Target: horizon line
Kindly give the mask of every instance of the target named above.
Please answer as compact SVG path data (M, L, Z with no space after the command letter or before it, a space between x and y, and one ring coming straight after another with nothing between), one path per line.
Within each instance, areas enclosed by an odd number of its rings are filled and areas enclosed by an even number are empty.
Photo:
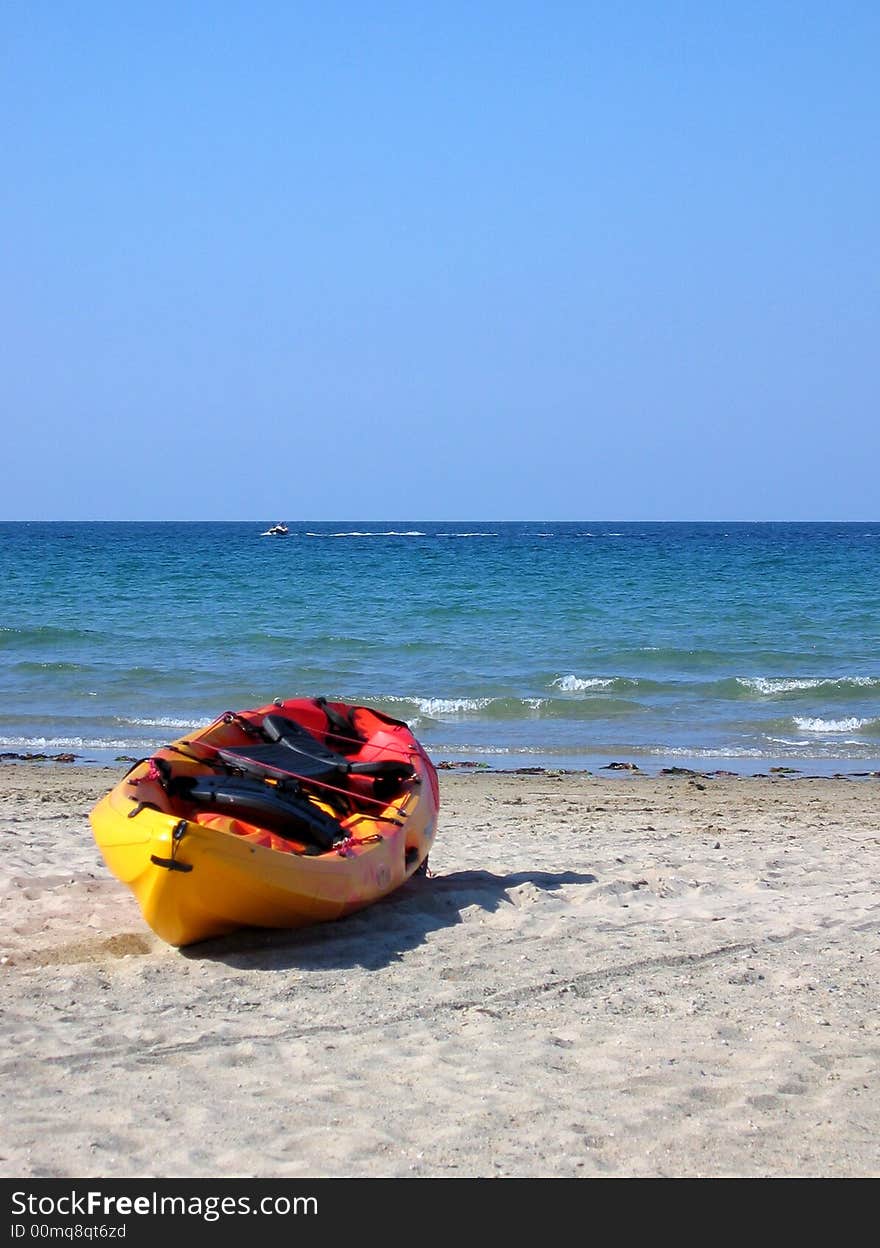
M663 525L667 524L744 525L767 524L880 524L880 517L874 519L859 517L851 519L828 518L794 519L790 518L712 519L677 518L673 519L609 518L586 518L560 519L536 518L498 518L450 517L435 519L343 518L333 517L320 519L315 517L281 521L288 525L357 523L362 524L461 524L468 523L505 525L516 524L544 524L553 525L592 524L596 525L625 524ZM265 524L265 519L255 518L106 518L100 517L78 518L28 518L0 518L0 524Z

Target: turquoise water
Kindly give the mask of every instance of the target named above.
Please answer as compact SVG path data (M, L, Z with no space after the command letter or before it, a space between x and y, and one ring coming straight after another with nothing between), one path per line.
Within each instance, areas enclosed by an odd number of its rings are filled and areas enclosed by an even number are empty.
M649 770L678 763L753 772L782 763L812 771L880 768L880 524L763 524L292 522L288 538L260 537L274 517L251 523L0 523L0 752L70 751L84 761L142 754L229 709L242 709L274 698L316 695L368 703L409 721L435 761L471 760L502 768L529 766L581 767L630 760Z

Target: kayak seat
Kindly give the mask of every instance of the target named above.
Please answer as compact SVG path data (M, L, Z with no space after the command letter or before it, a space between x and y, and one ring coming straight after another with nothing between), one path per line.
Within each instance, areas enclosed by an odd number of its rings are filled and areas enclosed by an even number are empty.
M244 746L221 748L218 752L223 760L247 772L258 775L293 774L303 779L334 781L353 775L380 778L400 782L414 774L412 766L399 760L383 760L368 762L353 762L322 743L298 723L283 716L270 714L263 719L261 729L268 742Z
M344 759L342 768L337 762L291 749L280 743L256 744L251 746L220 748L217 753L224 761L249 774L261 776L281 775L286 774L314 780L332 780L341 778L348 774Z

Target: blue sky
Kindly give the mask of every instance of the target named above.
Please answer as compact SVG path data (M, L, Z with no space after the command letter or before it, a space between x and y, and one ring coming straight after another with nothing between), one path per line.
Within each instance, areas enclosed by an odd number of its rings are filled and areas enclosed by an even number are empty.
M2 335L0 519L494 518L499 519L879 519L880 95L877 82L880 6L874 3L316 3L85 3L6 3L0 18L0 331Z

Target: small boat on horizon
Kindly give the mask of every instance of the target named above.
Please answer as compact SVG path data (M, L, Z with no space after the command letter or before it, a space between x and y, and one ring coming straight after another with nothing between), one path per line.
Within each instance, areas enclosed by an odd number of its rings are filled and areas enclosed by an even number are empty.
M265 531L260 534L262 536L270 536L277 537L289 535L289 528L284 522L278 522Z

